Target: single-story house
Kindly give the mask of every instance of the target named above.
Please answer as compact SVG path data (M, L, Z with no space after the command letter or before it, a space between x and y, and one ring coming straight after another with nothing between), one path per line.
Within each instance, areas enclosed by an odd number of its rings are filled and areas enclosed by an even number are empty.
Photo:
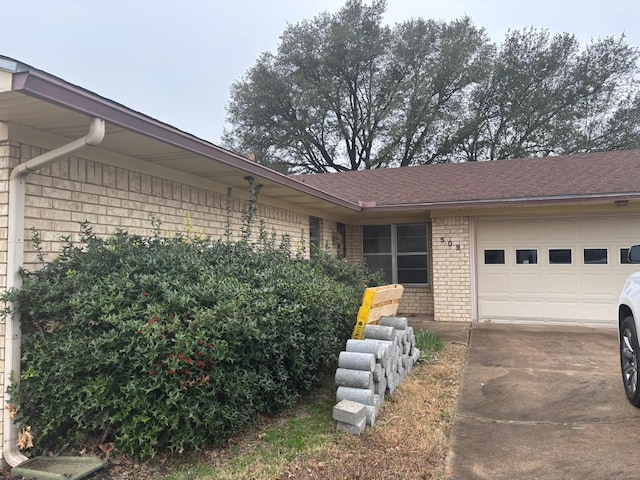
M294 249L329 248L353 262L364 257L372 267L383 269L387 281L406 286L399 313L442 321L479 322L527 322L614 327L616 320L616 300L625 276L635 268L626 263L626 248L640 241L640 151L606 152L571 156L423 166L319 175L285 176L143 114L11 58L0 56L0 287L13 288L20 285L18 268L35 263L37 256L29 239L33 228L40 232L45 254L58 254L62 235L79 236L80 222L89 221L97 234L108 235L120 228L145 236L153 233L152 213L166 233L183 230L187 214L193 229L221 238L230 224L233 235L239 237L243 208L250 194L248 175L261 185L257 215L268 231L289 235ZM0 331L2 391L6 390L11 374L19 372L20 319L8 318ZM24 459L16 449L16 433L4 408L2 458L12 466Z

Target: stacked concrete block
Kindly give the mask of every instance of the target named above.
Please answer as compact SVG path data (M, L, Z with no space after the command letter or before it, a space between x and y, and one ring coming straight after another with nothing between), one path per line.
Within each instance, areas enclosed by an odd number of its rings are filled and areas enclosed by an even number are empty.
M346 432L358 435L364 431L366 427L367 417L366 407L361 403L345 399L338 402L333 409L333 417L337 422L337 430Z
M343 420L347 414L340 405L347 400L347 408L356 408L353 404L360 405L364 412L366 425L373 426L377 415L386 394L393 394L396 388L409 373L420 357L420 353L415 344L415 337L412 327L407 326L407 317L381 317L379 325L367 325L364 329L364 339L360 340L351 339L347 341L346 350L340 353L338 366L335 377L335 383L337 387L336 398L338 403L334 408L334 418L338 423L338 430L357 434L361 434L360 427L361 417L356 420L350 416L348 421Z

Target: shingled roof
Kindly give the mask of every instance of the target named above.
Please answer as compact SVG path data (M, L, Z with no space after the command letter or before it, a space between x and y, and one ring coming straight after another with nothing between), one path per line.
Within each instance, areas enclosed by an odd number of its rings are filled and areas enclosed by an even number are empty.
M565 202L604 199L619 199L640 198L640 150L631 150L550 157L432 165L348 172L329 174L299 175L294 178L325 192L365 207L460 206Z

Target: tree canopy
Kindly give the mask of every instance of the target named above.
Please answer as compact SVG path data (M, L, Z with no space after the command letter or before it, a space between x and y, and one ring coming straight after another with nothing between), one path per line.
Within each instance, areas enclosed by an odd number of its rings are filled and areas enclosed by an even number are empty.
M227 148L284 172L328 172L446 162L501 159L619 149L640 148L640 95L637 85L639 50L627 44L624 36L599 39L582 48L575 36L568 33L552 35L545 29L511 30L499 46L491 42L483 28L476 27L468 16L449 22L415 18L389 27L383 23L386 1L374 0L369 6L360 0L350 0L335 14L326 13L285 27L276 53L264 52L245 76L233 84L227 111L228 128L222 141Z

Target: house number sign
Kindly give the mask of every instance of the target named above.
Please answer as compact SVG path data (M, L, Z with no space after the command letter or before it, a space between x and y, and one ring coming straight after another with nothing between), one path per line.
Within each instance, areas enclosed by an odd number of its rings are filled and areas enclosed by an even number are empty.
M446 242L449 247L452 247L453 245L453 244L452 240L446 240L445 237L440 237L441 242L444 243ZM455 247L455 249L459 251L461 249L460 244L456 244Z

